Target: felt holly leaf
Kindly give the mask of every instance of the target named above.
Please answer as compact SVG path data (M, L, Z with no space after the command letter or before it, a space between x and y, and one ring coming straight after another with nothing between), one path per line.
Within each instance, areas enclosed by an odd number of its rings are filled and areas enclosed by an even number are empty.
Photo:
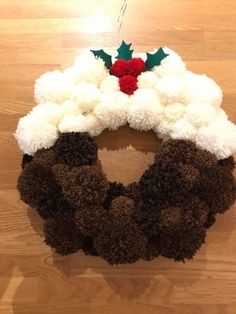
M159 48L157 52L153 54L147 53L146 52L147 58L145 64L146 65L146 69L149 70L153 67L156 66L160 65L162 60L169 55L167 54L166 54L162 48Z
M93 56L101 58L104 61L105 65L108 69L111 67L112 63L112 56L108 54L102 49L98 50L91 50L91 52L95 55Z
M117 55L116 59L122 59L127 60L127 61L131 59L132 57L133 50L130 49L130 48L132 44L126 44L123 40L120 46L117 50L118 52L118 57Z

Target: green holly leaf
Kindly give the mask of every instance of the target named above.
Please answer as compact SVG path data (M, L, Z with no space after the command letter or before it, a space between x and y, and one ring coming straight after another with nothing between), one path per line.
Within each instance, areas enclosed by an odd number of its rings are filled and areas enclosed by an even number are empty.
M169 55L165 53L162 48L159 48L157 52L153 54L147 53L146 52L147 58L147 59L145 63L146 67L147 70L151 70L152 67L160 65L162 60Z
M112 56L108 54L102 49L98 50L91 50L91 52L95 55L93 56L101 58L104 61L105 65L108 69L111 67L112 63Z
M132 58L133 49L132 51L130 48L132 44L126 44L123 40L120 46L117 50L118 52L118 56L116 56L116 59L120 59L129 60Z

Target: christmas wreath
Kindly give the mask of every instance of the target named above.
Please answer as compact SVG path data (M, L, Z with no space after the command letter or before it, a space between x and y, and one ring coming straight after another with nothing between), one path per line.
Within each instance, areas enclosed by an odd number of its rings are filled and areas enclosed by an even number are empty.
M236 196L236 187L233 171L235 164L232 154L236 151L236 126L230 121L221 107L222 99L222 92L219 86L211 79L204 75L195 74L187 70L180 56L169 48L161 48L145 54L141 53L135 54L126 43L122 42L116 58L102 50L87 51L79 56L72 67L65 70L45 73L35 83L35 99L37 104L28 115L20 119L15 135L19 145L23 152L22 169L17 186L23 201L36 209L44 221L45 242L61 255L71 254L81 250L86 254L103 257L110 264L132 263L140 259L149 260L160 255L177 260L191 259L205 241L206 231L214 222L217 213L223 213L234 203ZM153 130L163 142L153 162L138 181L125 186L121 183L108 181L98 157L98 150L95 138L105 129L115 130L126 124L140 131Z

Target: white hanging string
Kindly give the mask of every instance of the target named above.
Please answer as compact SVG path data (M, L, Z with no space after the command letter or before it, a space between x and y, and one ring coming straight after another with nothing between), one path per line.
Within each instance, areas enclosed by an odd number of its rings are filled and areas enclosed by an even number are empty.
M127 0L123 0L122 7L121 5L120 11L118 17L118 31L119 41L121 42L123 40L122 33L122 28L124 15L126 11L127 7Z

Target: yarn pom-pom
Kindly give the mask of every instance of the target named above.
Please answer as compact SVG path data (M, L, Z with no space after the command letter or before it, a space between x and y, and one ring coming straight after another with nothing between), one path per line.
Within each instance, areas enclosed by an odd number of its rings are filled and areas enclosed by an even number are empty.
M128 62L126 60L120 59L118 60L111 66L110 70L110 74L116 76L120 78L123 77L123 76L128 74Z
M137 88L137 78L131 75L125 75L119 79L120 90L128 95L132 95Z
M140 58L133 58L128 61L128 74L136 77L140 75L145 69L145 65L144 61Z

